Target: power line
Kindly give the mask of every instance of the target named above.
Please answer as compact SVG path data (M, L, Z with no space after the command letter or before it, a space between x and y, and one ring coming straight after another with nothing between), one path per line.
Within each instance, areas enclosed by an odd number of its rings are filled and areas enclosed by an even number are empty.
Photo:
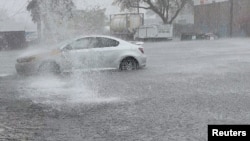
M20 13L22 11L20 10L24 10L22 9L27 5L29 1L26 1L21 8L14 13L11 17L13 17Z

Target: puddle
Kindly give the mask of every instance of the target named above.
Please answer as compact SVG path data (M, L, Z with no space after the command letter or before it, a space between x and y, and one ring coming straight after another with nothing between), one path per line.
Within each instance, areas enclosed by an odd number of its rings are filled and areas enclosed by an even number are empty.
M35 102L35 103L50 104L54 104L58 105L63 104L80 104L85 103L83 104L94 103L106 103L115 102L120 100L120 98L116 97L110 97L99 93L98 91L98 87L94 87L92 86L90 87L96 89L92 89L87 85L92 85L94 84L89 84L85 82L81 79L76 79L75 77L66 79L58 77L52 76L47 76L45 77L35 77L25 80L25 86L21 88L25 91L23 96L21 97L25 98L29 98Z

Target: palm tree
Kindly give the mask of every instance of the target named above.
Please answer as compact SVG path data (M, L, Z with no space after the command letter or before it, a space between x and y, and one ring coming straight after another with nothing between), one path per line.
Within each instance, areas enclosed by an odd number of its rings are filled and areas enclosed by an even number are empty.
M43 21L44 25L44 26L49 32L51 29L50 25L51 23L53 21L48 19L59 20L68 19L72 18L72 11L75 7L73 0L32 0L28 3L27 10L31 13L32 21L37 24L38 39L40 40L41 38L41 34L42 28L41 30L42 24Z
M28 3L27 8L27 9L31 14L32 20L34 23L38 23L37 24L38 40L40 41L41 37L41 28L42 24L41 21L42 23L41 17L40 2L39 0L32 0Z

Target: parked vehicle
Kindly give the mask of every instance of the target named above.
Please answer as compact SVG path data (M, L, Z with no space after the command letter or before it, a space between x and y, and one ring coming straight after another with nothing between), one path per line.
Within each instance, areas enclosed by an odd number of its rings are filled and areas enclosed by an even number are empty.
M138 28L144 24L144 14L140 13L127 13L125 14L115 14L110 16L110 31L112 35L121 37L126 38L130 38L132 39L135 33L137 28Z
M183 33L181 36L181 40L213 40L218 39L218 36L212 33L199 34L197 33Z
M147 26L141 26L137 29L135 34L134 37L135 40L139 40L154 39L166 39L170 40L173 39L173 26L171 25L149 25Z
M218 36L213 33L206 33L205 36L206 39L209 40L213 40L218 39Z
M146 57L142 45L136 45L120 39L108 36L86 36L84 37L80 37L66 41L55 46L53 50L46 50L43 52L33 53L29 55L25 55L17 59L16 67L16 71L20 74L50 73L54 73L69 72L76 70L84 71L99 70L115 69L126 70L135 70L146 66Z

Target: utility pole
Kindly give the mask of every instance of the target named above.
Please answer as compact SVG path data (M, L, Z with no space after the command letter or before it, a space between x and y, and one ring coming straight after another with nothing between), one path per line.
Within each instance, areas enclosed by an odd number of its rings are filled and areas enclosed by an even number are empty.
M230 37L233 37L233 22L234 14L233 16L234 10L234 0L230 0Z
M38 42L41 43L43 36L42 27L43 25L42 24L43 18L41 6L42 1L40 0L37 1L37 6L39 7L37 7L39 11L38 12L39 20L37 22L37 30L38 38Z
M140 11L140 7L139 9L140 4L139 6L140 0L137 0L137 12L139 15Z

